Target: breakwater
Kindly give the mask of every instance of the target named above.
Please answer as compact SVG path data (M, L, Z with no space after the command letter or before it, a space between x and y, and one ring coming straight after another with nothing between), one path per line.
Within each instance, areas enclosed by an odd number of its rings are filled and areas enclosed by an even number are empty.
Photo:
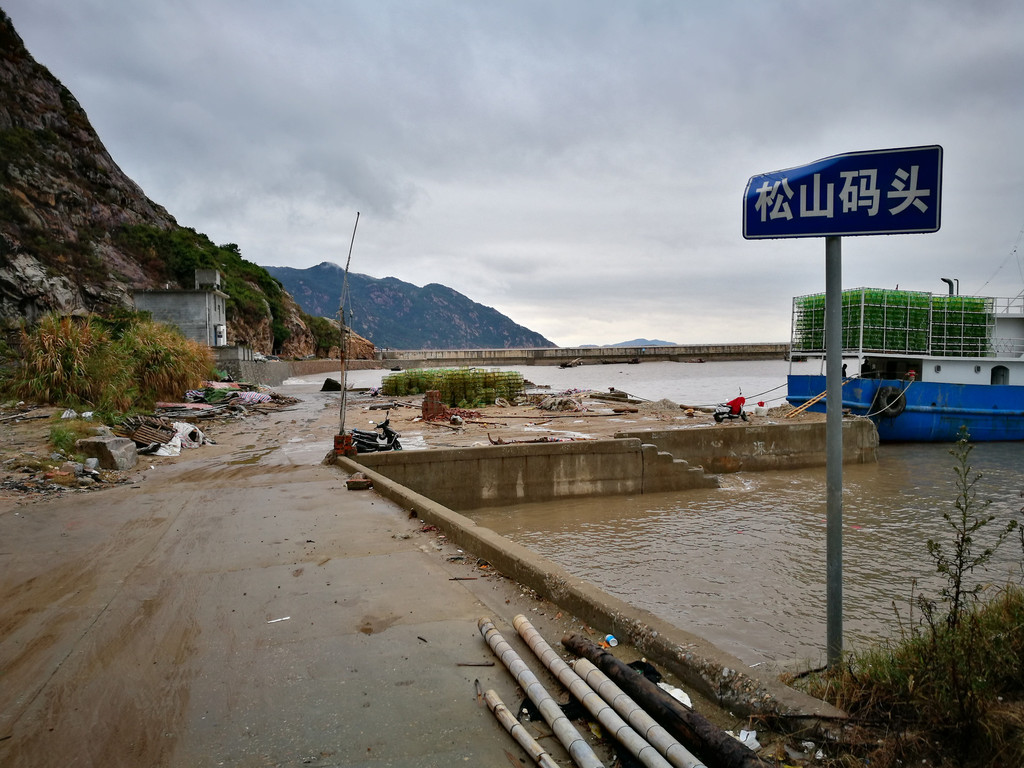
M567 364L591 365L654 362L686 362L748 360L779 360L788 358L789 343L755 343L751 344L715 344L672 346L495 349L435 350L428 349L412 350L378 349L377 355L383 367L419 368L430 367L518 366L556 366Z

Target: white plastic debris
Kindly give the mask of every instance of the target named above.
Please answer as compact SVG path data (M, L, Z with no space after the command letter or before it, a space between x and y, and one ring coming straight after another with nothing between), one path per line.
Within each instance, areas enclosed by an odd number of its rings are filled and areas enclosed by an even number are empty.
M741 730L739 736L739 741L752 750L760 749L761 745L757 738L756 730Z
M665 691L674 698L687 707L692 708L692 703L690 698L686 692L676 687L667 684L663 682L658 682L658 687Z
M157 456L179 456L181 452L182 441L179 435L175 435L168 442L161 445L153 454Z

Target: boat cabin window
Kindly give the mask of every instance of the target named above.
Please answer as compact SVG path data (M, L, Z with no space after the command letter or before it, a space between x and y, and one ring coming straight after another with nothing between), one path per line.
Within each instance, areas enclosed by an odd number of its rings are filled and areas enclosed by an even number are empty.
M1005 366L999 365L993 367L991 373L991 385L1009 385L1009 369Z

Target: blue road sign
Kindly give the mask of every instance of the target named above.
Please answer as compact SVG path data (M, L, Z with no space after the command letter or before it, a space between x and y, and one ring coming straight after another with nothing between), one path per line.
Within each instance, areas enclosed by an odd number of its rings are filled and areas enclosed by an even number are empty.
M940 229L942 148L938 145L851 153L832 156L804 166L757 175L750 178L744 195L743 236L747 239L918 233L934 232Z

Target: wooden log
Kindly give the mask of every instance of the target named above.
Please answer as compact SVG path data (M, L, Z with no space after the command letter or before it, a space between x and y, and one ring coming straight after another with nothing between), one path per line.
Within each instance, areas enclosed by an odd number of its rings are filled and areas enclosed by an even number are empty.
M765 768L768 764L737 739L724 732L704 717L681 703L610 653L585 637L575 634L562 637L563 646L576 655L589 660L639 704L662 726L709 765L715 768Z

